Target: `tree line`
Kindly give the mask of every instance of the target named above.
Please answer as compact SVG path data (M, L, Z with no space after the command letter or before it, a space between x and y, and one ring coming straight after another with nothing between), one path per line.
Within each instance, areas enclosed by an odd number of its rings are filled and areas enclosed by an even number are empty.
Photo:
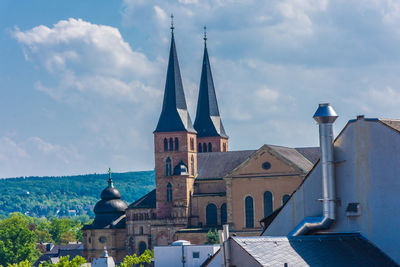
M70 217L82 215L94 216L93 209L96 202L99 201L101 192L107 185L108 174L90 174L86 175L67 176L55 177L51 176L45 177L23 177L0 179L0 188L2 188L2 193L0 196L0 218L6 216L10 213L15 212L19 212L34 217L60 218L65 216ZM155 180L154 171L115 173L111 174L115 185L120 191L123 199L129 203L139 198L150 191L155 188Z

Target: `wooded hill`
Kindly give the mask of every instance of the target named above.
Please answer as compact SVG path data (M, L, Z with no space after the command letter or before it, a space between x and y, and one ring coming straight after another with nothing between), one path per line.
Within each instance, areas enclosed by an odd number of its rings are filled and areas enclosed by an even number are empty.
M101 191L107 186L108 174L90 174L85 175L54 177L25 177L0 179L0 187L2 191L0 195L0 215L6 215L12 212L20 212L31 216L38 217L44 216L51 217L73 216L86 214L93 218L93 208L95 204L100 198ZM119 189L123 199L129 204L155 188L155 176L154 171L144 171L140 172L113 173L112 177L115 187Z

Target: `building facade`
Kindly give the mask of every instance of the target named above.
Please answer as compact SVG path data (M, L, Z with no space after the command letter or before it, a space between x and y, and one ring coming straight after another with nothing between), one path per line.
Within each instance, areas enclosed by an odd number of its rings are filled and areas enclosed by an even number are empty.
M177 239L189 240L194 244L204 244L209 229L219 228L224 224L229 223L233 231L240 235L258 235L263 231L259 221L281 206L298 186L319 157L317 148L292 148L268 145L264 145L257 150L229 151L229 138L225 131L220 115L213 80L205 37L204 52L196 117L193 125L187 109L176 49L174 33L172 28L171 43L162 111L154 133L154 145L156 188L125 208L119 205L117 210L118 216L108 216L107 223L91 225L84 229L84 254L90 257L101 255L106 245L110 256L116 256L116 261L122 260L118 255L135 253L140 254L146 249L170 244ZM113 237L106 237L107 242L100 243L106 232ZM96 217L101 215L95 209Z

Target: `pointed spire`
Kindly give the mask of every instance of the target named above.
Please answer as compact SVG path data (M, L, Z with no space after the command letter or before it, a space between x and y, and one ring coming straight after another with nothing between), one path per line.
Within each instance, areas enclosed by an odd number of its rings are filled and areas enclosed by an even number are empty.
M108 186L109 188L113 188L114 187L113 182L111 175L111 168L109 168L108 174L109 172Z
M169 132L184 131L195 132L191 119L187 110L186 102L182 82L174 37L174 32L173 15L171 15L171 42L169 58L166 81L163 103L162 110L155 132Z
M209 59L208 54L206 43L207 39L206 31L206 27L204 27L204 52L202 69L198 101L196 116L194 127L197 132L197 137L209 137L218 136L227 137L220 117L216 95L213 80Z

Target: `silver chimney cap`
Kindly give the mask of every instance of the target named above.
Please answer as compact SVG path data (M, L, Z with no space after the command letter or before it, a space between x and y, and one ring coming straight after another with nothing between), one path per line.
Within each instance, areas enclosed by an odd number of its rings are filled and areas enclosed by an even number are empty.
M320 104L313 117L315 121L319 124L328 123L332 123L336 120L338 116L335 111L329 103L323 103L321 104Z

